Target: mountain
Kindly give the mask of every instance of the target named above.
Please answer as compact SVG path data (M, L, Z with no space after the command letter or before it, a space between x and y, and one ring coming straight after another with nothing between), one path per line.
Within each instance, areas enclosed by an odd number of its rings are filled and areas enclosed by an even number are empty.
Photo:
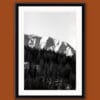
M75 50L70 46L70 44L63 41L60 41L51 37L44 37L46 36L41 37L33 34L34 35L26 35L25 33L24 38L24 44L25 46L29 46L31 48L35 47L35 48L39 49L43 49L55 51L56 52L65 54L67 56L73 56L75 54Z

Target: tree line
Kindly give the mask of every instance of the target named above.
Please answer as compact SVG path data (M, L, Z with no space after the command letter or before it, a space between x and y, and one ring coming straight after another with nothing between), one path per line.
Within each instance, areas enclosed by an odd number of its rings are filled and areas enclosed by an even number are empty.
M29 69L25 69L25 89L66 89L68 85L70 89L75 89L76 77L76 54L75 54L71 57L67 56L64 54L60 54L60 53L49 50L48 51L44 49L41 49L31 48L27 46L25 46L24 49L25 53L24 51L24 59L25 57L24 61L27 62L29 62Z

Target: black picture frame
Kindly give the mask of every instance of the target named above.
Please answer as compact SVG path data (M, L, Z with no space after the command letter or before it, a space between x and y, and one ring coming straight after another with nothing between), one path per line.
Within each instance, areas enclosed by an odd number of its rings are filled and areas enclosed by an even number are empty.
M17 98L31 98L35 97L36 98L42 98L40 97L44 98L44 97L48 98L51 97L49 98L54 97L52 98L56 97L65 98L65 97L70 98L81 98L85 97L85 4L83 3L16 3L15 6L15 24L16 22L15 27L15 94ZM50 96L52 95L48 96L50 95L46 96L48 95L44 96L39 95L37 96L38 95L24 96L26 95L22 96L19 96L18 94L19 88L18 88L19 86L18 81L19 83L18 79L19 81L18 76L19 74L18 69L19 71L18 66L19 61L18 63L19 55L18 57L19 51L19 45L18 47L19 41L19 37L18 39L19 35L19 31L18 24L19 26L18 19L19 21L18 16L19 16L18 11L18 7L19 7L22 6L81 6L82 8L82 95L80 96L76 96L78 95L74 96L66 95L67 96L57 95L53 96L55 95Z

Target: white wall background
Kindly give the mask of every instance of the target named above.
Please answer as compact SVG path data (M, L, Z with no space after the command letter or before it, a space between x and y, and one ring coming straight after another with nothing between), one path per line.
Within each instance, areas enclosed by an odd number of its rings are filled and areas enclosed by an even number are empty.
M70 43L71 46L75 48L76 48L76 13L74 12L25 12L24 15L24 33L27 34L35 34L41 36L50 36L56 39Z

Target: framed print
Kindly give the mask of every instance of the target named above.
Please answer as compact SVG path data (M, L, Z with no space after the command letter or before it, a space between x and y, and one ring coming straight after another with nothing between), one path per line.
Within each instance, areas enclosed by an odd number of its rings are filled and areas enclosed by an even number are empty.
M57 96L66 97L83 97L84 95L84 4L26 4L18 3L20 4L16 4L16 96L19 97L51 97Z

